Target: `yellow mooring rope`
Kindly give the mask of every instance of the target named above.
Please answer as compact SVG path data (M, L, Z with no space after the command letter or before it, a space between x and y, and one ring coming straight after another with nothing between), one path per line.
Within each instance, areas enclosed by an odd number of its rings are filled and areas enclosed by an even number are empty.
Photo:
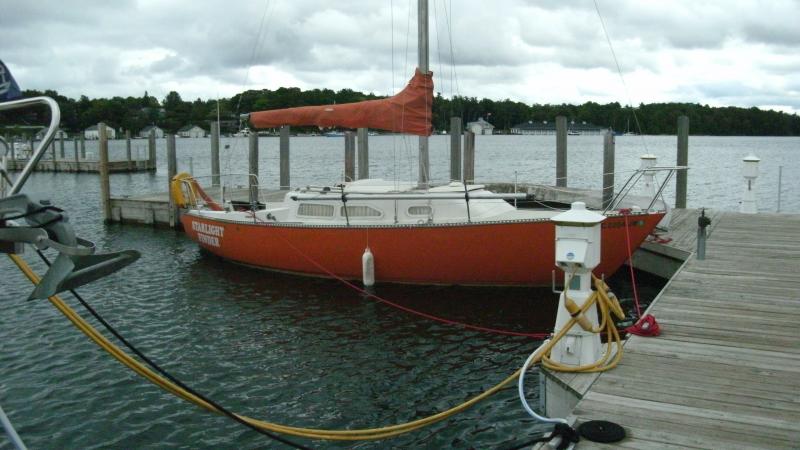
M517 370L513 374L489 389L452 408L424 418L397 425L366 429L340 430L313 429L283 425L256 419L241 415L236 416L262 430L313 439L357 441L355 440L373 440L387 438L410 432L443 420L465 410L496 393L519 376L521 370ZM58 295L49 297L49 301L81 331L99 346L120 362L141 376L168 392L209 411L220 413L217 408L156 373L111 342L71 308ZM622 311L615 299L606 294L607 286L601 281L595 278L595 285L599 288L582 307L579 315L584 313L598 298L603 320L597 331L604 329L609 333L609 342L606 354L597 363L575 369L570 366L565 366L549 361L546 356L554 345L577 322L576 315L545 345L539 354L544 356L544 363L559 370L574 371L597 371L610 369L616 365L622 353L619 335L612 321L608 316L609 310ZM39 284L40 278L19 255L9 254L10 258L33 284ZM617 344L617 353L610 363L604 364L610 357L612 336ZM541 356L533 361L538 362Z

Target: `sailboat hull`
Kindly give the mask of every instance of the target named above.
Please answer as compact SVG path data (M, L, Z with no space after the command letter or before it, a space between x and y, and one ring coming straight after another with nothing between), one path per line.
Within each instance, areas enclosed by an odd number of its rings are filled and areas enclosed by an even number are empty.
M362 255L368 246L375 260L375 279L379 282L474 285L542 286L550 284L554 263L555 224L549 220L539 220L454 224L375 226L320 226L282 223L236 222L207 218L190 211L180 218L188 236L209 252L233 261L261 268L306 275L358 279L362 277ZM602 261L594 273L612 275L628 258L625 216L610 216L602 223ZM631 214L627 220L631 249L637 249L662 217L663 213Z

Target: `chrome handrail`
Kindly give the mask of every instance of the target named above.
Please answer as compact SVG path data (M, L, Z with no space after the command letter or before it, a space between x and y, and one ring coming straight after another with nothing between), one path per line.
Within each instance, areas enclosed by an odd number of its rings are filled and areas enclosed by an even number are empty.
M668 182L677 171L688 170L689 166L655 166L647 168L635 170L633 174L628 179L620 190L603 210L603 214L615 209L631 192L634 187L646 172L668 172L664 180L660 185L647 208L646 211L650 211L660 196L662 200L666 206L662 193Z
M31 158L17 177L8 194L10 196L19 193L25 183L44 154L47 147L52 143L59 126L61 116L60 109L56 101L49 97L42 96L22 99L5 102L0 103L0 111L24 108L30 106L41 104L48 106L50 108L51 118L47 131L37 147Z

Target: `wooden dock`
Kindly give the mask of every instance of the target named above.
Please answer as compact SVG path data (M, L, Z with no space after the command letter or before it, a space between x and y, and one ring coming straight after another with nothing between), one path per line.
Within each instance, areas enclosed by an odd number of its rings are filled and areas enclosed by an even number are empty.
M75 172L100 173L100 162L96 160L54 159L42 159L37 164L33 171L54 172ZM122 160L120 161L109 161L108 168L110 173L141 172L157 170L155 165L149 164L149 160ZM27 163L27 159L8 160L8 170L21 170Z
M617 368L603 374L565 377L561 380L577 391L585 391L570 417L577 423L596 419L614 421L624 427L628 437L618 444L604 445L582 440L576 449L607 448L800 448L800 334L796 329L800 316L800 215L757 214L751 215L719 211L712 215L712 227L704 261L691 256L648 309L661 323L662 333L659 337L631 337L626 344L622 361ZM693 247L697 213L687 213L674 224L674 247Z
M111 222L141 224L166 227L170 226L169 201L167 192L136 196L119 196L110 198L111 208ZM287 190L277 190L261 189L258 196L263 201L277 202L282 200ZM226 197L238 202L249 202L249 191L246 187L241 189L233 189L226 191Z

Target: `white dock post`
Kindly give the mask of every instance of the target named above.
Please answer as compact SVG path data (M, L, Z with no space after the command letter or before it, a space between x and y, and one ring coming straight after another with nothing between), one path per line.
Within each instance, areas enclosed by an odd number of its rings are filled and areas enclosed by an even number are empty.
M740 208L740 213L752 214L756 214L758 211L754 188L755 186L755 181L758 176L759 158L751 154L743 159L743 169L742 173L746 181L746 183Z
M576 308L582 308L584 304L592 295L592 270L600 264L601 246L601 222L607 217L588 210L583 202L573 202L570 210L555 216L550 219L556 224L555 261L557 266L564 271L564 290L560 296L554 333L558 333L571 318L570 312ZM579 316L578 326L573 326L562 339L555 344L551 353L551 359L556 362L574 366L579 366L593 363L599 359L601 346L600 334L591 331L592 327L599 327L597 305L593 304L587 311Z
M101 193L101 206L104 222L109 223L112 218L110 200L110 187L108 163L109 158L108 153L108 142L106 125L102 122L98 124L99 150L99 169Z

